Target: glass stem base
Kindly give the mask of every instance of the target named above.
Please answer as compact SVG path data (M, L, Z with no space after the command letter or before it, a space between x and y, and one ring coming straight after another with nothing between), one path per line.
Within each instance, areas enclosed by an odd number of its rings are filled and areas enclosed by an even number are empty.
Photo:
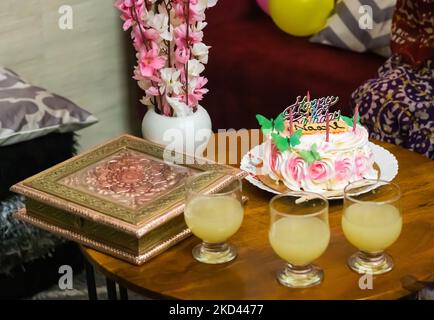
M391 257L385 253L368 253L360 251L350 257L347 262L349 267L354 271L360 274L369 274L376 275L383 274L389 272L393 269L394 265L393 261Z
M324 274L322 270L318 267L314 265L309 265L300 267L287 264L284 270L283 270L277 274L277 279L279 283L287 287L294 288L305 288L314 286L320 284L324 278Z
M202 242L202 243L194 247L192 251L193 257L198 261L202 263L209 264L220 264L224 263L229 262L235 259L237 255L236 249L225 242L223 243L212 243Z

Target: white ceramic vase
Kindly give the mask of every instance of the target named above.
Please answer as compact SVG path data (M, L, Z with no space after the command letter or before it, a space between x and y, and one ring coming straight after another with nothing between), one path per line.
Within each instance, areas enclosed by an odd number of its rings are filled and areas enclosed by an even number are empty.
M191 115L184 117L169 117L158 114L153 108L150 108L144 117L142 123L142 133L144 138L151 141L167 147L167 149L190 154L191 155L201 156L205 150L212 133L212 128L210 116L203 107L198 106L196 112Z

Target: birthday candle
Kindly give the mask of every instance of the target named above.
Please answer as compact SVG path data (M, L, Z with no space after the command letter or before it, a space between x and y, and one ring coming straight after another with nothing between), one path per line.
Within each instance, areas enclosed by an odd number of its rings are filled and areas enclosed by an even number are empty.
M357 104L355 108L353 122L353 132L357 131L356 130L357 123L359 112L359 105Z
M326 114L326 142L329 142L329 138L330 124L330 116L328 111Z
M290 109L290 113L289 117L290 115L289 122L289 132L291 136L293 133L293 113L292 109Z

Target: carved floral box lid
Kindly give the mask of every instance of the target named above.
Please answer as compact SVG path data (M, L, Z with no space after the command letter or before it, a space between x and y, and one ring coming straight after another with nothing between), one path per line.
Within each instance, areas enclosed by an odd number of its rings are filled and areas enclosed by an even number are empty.
M198 189L211 193L223 188L229 182L221 170L232 170L237 177L244 177L244 172L229 166L217 164L209 160L193 158L184 154L176 154L176 159L182 159L183 165L168 163L163 160L164 147L130 135L124 135L118 138L33 176L13 186L11 190L32 199L82 217L90 219L140 237L183 212L185 195L184 186L185 179L189 176L202 171L214 171L215 175L210 179L201 181L197 185Z

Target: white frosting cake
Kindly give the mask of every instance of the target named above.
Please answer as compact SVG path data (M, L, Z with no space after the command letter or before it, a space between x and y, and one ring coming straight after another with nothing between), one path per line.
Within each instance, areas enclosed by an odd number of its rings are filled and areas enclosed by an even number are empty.
M321 193L325 191L336 190L342 190L348 183L362 179L374 179L378 178L378 173L374 168L373 154L368 143L368 132L364 127L358 124L355 130L340 119L333 124L340 126L338 130L330 131L328 141L326 141L326 133L323 129L316 132L303 131L298 144L290 147L286 150L279 150L271 134L278 134L284 137L290 135L272 130L266 135L265 149L263 162L264 166L263 172L276 182L282 182L292 190L301 190ZM313 159L308 155L314 153ZM285 132L287 133L287 126Z

